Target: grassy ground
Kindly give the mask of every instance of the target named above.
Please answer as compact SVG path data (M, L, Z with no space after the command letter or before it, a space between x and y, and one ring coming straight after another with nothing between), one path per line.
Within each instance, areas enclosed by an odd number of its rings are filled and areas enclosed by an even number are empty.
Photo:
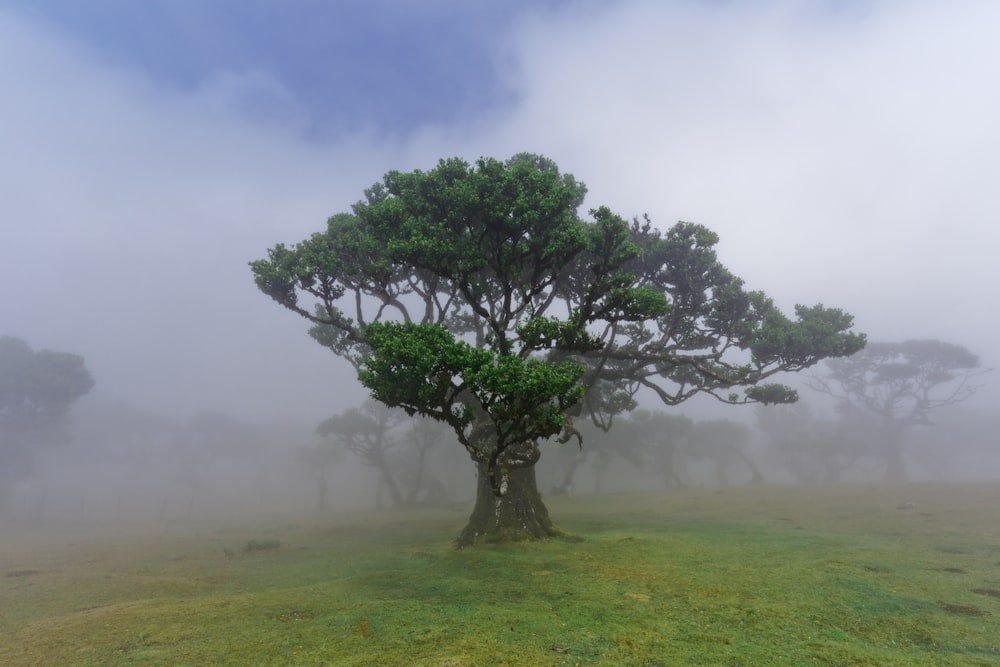
M579 664L650 665L809 665L1000 665L1000 486L846 487L804 490L762 487L552 500L549 507L560 525L579 539L455 552L449 544L464 522L465 512L447 511L347 517L334 520L229 524L117 526L127 537L80 525L70 532L35 531L5 534L0 543L0 664L161 664L540 665ZM273 548L239 551L251 540Z

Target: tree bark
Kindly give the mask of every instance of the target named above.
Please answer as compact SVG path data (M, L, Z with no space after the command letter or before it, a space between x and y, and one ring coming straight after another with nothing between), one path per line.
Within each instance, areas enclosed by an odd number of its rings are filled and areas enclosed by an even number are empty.
M553 525L537 488L534 464L510 470L507 491L504 496L496 496L491 486L486 465L480 464L478 470L477 496L475 505L467 525L456 540L456 547L461 548L481 543L499 543L542 539L564 534Z

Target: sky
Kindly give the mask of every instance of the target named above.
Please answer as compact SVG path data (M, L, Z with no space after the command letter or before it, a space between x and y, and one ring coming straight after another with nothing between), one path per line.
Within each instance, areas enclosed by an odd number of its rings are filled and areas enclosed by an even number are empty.
M293 243L318 230L389 169L431 168L441 156L507 156L523 150L546 154L589 186L588 207L606 204L626 217L648 212L662 229L681 219L705 224L720 234L719 258L754 289L763 289L783 308L820 302L848 310L872 340L938 338L966 345L995 367L1000 237L1000 40L1000 3L982 2L694 2L502 1L356 2L49 0L44 3L0 0L0 335L19 335L34 346L82 353L97 382L94 400L121 401L178 416L209 408L244 417L316 420L365 396L346 365L306 336L306 323L257 292L246 264L277 242ZM979 404L996 408L996 379L989 375Z

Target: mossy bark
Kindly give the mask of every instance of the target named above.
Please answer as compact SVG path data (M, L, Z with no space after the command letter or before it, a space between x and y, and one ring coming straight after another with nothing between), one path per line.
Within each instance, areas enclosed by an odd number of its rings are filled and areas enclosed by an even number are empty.
M489 480L489 475L485 465L479 465L476 502L468 523L455 542L459 548L482 543L495 543L534 540L563 535L552 523L537 487L534 465L510 470L506 493L502 496L495 495Z

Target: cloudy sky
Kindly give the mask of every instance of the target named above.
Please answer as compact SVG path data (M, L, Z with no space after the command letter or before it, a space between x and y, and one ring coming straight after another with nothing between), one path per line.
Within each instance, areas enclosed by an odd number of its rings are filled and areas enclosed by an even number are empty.
M753 287L770 293L783 308L819 302L846 308L874 341L929 337L963 343L995 367L1000 237L1000 2L818 2L377 1L113 0L0 1L0 334L22 336L34 345L82 353L98 382L94 395L183 416L206 407L242 415L315 419L364 395L345 365L305 336L305 323L255 291L246 263L277 242L294 242L321 228L327 215L347 208L386 170L431 167L440 156L506 156L524 150L547 154L590 186L589 205L607 204L626 216L648 212L663 228L680 219L704 223L721 234L720 258ZM980 398L995 407L994 391Z

